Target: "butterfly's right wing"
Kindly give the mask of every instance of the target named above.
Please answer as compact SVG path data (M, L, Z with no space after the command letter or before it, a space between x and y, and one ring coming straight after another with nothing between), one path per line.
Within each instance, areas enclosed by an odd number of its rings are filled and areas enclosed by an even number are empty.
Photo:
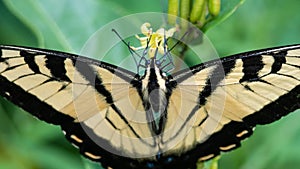
M261 50L244 53L223 58L195 66L189 69L183 70L173 75L174 90L172 89L168 107L167 125L166 129L171 131L165 137L166 144L173 144L177 145L171 151L189 156L194 156L203 160L207 160L217 155L222 151L228 151L240 146L240 141L252 134L254 127L258 124L267 124L279 119L283 116L300 108L300 45L288 46Z

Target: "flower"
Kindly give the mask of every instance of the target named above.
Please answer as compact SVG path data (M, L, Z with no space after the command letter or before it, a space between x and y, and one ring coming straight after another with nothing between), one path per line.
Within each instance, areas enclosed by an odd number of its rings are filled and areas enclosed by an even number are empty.
M141 31L143 35L146 35L143 37L139 37L141 36L136 35L136 38L140 41L141 45L140 47L132 47L131 45L131 49L135 50L146 49L148 45L149 51L148 49L148 54L150 58L153 58L157 49L160 54L164 54L165 53L167 49L167 45L166 41L170 36L171 38L176 31L176 28L171 28L168 30L167 30L163 28L158 29L156 32L153 32L152 28L150 23L144 23L141 27Z

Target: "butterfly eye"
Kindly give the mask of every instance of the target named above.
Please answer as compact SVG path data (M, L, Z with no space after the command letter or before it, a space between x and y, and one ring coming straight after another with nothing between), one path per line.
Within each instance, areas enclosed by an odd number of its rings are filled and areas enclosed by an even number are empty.
M151 60L150 62L150 60L146 60L145 64L146 62L146 66L150 65Z
M159 68L161 64L160 60L155 60L155 63Z

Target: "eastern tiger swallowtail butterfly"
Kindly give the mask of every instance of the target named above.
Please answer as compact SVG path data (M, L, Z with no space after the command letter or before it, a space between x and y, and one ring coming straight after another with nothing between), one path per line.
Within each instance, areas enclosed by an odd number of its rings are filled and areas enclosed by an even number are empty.
M107 63L72 54L49 50L15 46L2 46L0 48L0 95L27 111L39 119L55 125L60 125L67 139L79 148L81 154L95 161L100 162L105 168L122 169L136 168L155 169L171 168L176 169L195 169L197 160L204 161L219 155L221 151L228 151L239 147L241 141L251 135L256 124L268 124L300 108L300 45L293 45L253 51L226 57L219 60L214 60L204 63L170 74L164 71L155 57L146 61L145 73L141 75Z

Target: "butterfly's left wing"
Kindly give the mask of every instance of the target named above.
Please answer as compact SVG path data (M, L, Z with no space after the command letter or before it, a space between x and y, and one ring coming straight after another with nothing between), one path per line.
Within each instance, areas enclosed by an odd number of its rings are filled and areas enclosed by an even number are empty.
M131 146L121 146L121 144L131 144L122 142L119 137L120 132L125 133L133 137L137 137L143 135L144 131L136 126L134 129L135 122L129 123L131 117L135 115L136 111L131 109L134 108L143 111L142 101L135 85L138 85L135 74L126 70L110 64L79 56L56 51L24 47L8 46L0 46L0 95L42 120L56 125L60 125L68 140L79 147L81 153L93 160L100 161L103 165L110 164L114 164L116 156L103 149L94 142L96 140L107 146L118 151L122 151L128 149L134 151Z
M267 124L279 119L283 116L300 108L300 45L289 46L260 50L254 51L231 56L201 64L179 72L173 75L173 83L178 84L172 90L168 107L168 120L166 125L171 134L165 136L167 142L171 143L177 139L176 146L172 151L183 155L194 156L194 159L206 160L216 156L222 151L228 151L240 146L240 141L252 134L254 127L258 124Z

